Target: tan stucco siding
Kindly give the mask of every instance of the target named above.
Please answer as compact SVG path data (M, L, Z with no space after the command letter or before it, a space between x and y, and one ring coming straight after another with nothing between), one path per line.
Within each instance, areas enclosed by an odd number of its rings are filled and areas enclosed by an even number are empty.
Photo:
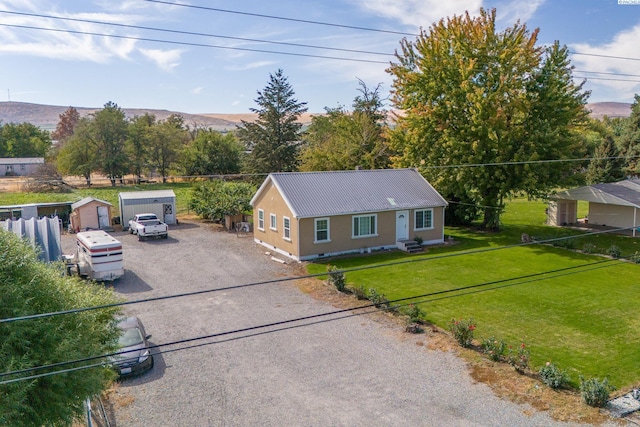
M263 244L295 257L299 256L297 247L298 227L297 221L292 214L278 190L273 184L269 184L269 187L264 189L254 203L253 217L254 223L254 238ZM290 235L289 239L285 239L284 234L284 217L289 217L290 231ZM264 212L264 225L263 229L259 229L259 211L261 208ZM271 216L273 213L276 217L276 225L275 229L271 229Z
M98 206L106 206L109 220L111 219L111 206L96 201L92 201L76 209L71 215L71 220L73 228L77 230L77 231L88 228L95 229L99 229L98 210L97 212Z
M590 224L603 225L615 227L630 227L634 226L634 208L629 206L619 206L615 205L590 202L589 207L588 219ZM640 217L635 220L640 222Z
M422 230L415 230L415 210L410 210L410 230L409 239L412 239L417 236L423 239L424 242L434 242L436 241L441 242L444 238L444 207L433 207L433 217L432 221L433 225L432 229Z
M300 220L300 257L304 258L316 255L325 255L364 250L369 248L396 247L396 211L386 211L376 213L377 221L377 235L368 237L353 237L353 214L329 217L329 241L315 242L315 218L304 218ZM419 236L426 242L443 241L444 207L435 207L433 211L433 229L427 230L415 230L414 210L410 210L409 239Z

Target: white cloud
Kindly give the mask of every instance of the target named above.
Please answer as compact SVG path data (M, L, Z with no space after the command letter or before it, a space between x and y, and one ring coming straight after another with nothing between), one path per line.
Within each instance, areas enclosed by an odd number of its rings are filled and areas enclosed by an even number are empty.
M201 94L204 89L202 86L192 88L190 92L195 95L197 95Z
M581 53L586 55L575 54L571 56L572 63L575 67L575 75L586 77L598 77L603 79L596 79L588 80L586 87L592 90L591 102L608 101L622 101L627 102L636 93L640 93L640 84L636 82L627 82L619 80L638 80L638 77L603 74L586 73L583 71L595 72L638 75L638 61L612 58L610 57L629 58L638 58L637 48L640 38L640 24L618 33L611 42L598 45L583 43L569 45L571 52Z
M497 20L508 26L512 26L515 22L519 20L523 23L525 23L534 15L537 10L546 0L514 0L501 3L496 6L497 16Z
M145 57L153 62L160 68L166 71L171 71L180 64L180 59L183 51L178 49L171 50L151 49L142 49L138 49Z
M482 0L451 0L447 1L439 0L356 0L362 7L381 16L397 20L403 24L426 28L448 16L456 15L460 15L467 11L475 15L482 5Z
M229 66L225 67L225 70L232 71L242 71L254 69L267 67L277 63L276 61L257 61L235 66Z

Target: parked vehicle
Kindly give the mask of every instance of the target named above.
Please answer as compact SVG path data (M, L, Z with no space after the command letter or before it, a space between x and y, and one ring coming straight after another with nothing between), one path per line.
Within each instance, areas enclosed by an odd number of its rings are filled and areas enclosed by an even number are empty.
M150 351L148 341L152 336L146 334L145 329L140 319L134 316L124 318L119 321L118 325L122 332L119 341L119 354L112 359L113 366L121 377L133 376L144 372L152 368L154 364L153 356Z
M168 238L168 225L160 220L155 213L145 213L141 214L137 214L129 221L128 226L129 233L138 235L138 240L143 240L148 237L163 238Z
M109 234L102 230L94 230L76 233L76 250L75 254L65 256L68 273L74 271L79 275L93 280L102 281L113 281L122 277L124 273L122 243Z

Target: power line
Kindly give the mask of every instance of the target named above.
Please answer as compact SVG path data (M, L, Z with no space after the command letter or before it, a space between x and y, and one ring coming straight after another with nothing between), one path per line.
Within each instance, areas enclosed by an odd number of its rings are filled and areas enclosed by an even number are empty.
M232 285L220 288L216 288L137 300L121 302L96 306L78 308L66 310L0 319L0 324L26 320L30 320L108 308L184 297L256 286L303 279L327 276L328 272L318 273L292 277L269 280L238 285ZM461 256L490 252L518 247L550 243L588 236L605 234L633 229L635 227L629 227L609 230L594 231L578 235L561 237L514 244L496 247L482 248L461 252L441 254L425 258L411 259L373 265L352 268L336 271L342 273L346 273L413 263L430 261Z
M576 55L589 56L606 58L613 59L629 60L636 61L640 61L640 58L630 57L615 56L609 55L600 54L588 53L584 53L572 51L569 51L570 54Z
M200 36L233 40L254 42L288 46L346 52L386 56L394 56L390 53L350 49L322 46L285 42L274 41L259 39L246 38L206 33L202 33L168 29L123 24L101 21L85 19L62 17L22 12L17 12L4 10L0 10L1 13L44 18L76 22L89 23L112 26L123 28L147 30L177 34L195 36Z
M0 23L0 26L16 28L37 30L66 33L71 34L87 35L112 38L170 44L183 46L212 48L230 50L285 55L290 56L337 60L377 64L383 64L388 65L389 61L380 61L363 59L339 57L299 53L290 52L274 51L259 49L235 47L200 43L156 39L143 37L116 35L85 31L71 30L67 30L52 28L34 26L10 24Z
M176 3L166 1L154 0L143 0L148 2L195 9L212 11L233 14L280 20L333 27L366 31L392 34L410 36L418 36L418 34L412 33L389 30L377 29L373 28L347 25L309 20L300 19L254 13L217 8L193 5Z
M412 304L419 304L468 295L474 293L482 292L565 276L571 274L578 274L600 268L609 267L617 264L602 265L619 260L613 259L607 259L591 263L551 270L477 284L438 291L387 301L386 305L395 309ZM173 346L198 341L247 332L340 314L371 308L378 308L381 303L372 303L353 308L342 309L255 326L185 339L167 343L152 345L147 348L151 349ZM0 378L45 369L49 369L79 363L108 358L126 353L126 351L119 352L51 364L2 373L0 373ZM310 323L233 338L226 340L199 344L157 352L156 354L161 354L229 341L289 329L315 324L319 322ZM82 366L3 381L0 384L29 380L47 376L100 366L104 366L104 363ZM349 317L371 313L373 310L356 313L324 321L340 320ZM416 299L438 296L440 297L415 302ZM460 294L444 295L460 291L470 291ZM489 286L502 284L496 287L481 289ZM581 271L573 271L584 267L588 269ZM391 306L391 304L399 302L404 304ZM541 277L551 275L551 277Z

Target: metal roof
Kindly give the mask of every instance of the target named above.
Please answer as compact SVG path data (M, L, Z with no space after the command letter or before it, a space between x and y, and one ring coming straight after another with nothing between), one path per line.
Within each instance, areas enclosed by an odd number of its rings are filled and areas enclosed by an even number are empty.
M251 201L252 206L261 192L271 181L277 187L295 218L327 216L395 210L446 206L447 202L416 169L379 169L377 170L361 170L313 172L271 173L267 178Z
M175 198L175 193L171 190L151 190L149 191L143 191L123 192L119 193L119 197L124 200L146 199L155 198Z
M551 196L556 199L587 201L597 203L625 206L630 206L640 208L640 180L625 180L613 183L595 184L561 192Z
M25 164L44 164L44 157L25 157L23 158L0 158L0 164L10 164L14 165Z
M111 206L113 206L112 204L106 201L99 199L91 197L86 197L76 202L71 205L71 209L74 210L78 208L88 204L94 201Z

